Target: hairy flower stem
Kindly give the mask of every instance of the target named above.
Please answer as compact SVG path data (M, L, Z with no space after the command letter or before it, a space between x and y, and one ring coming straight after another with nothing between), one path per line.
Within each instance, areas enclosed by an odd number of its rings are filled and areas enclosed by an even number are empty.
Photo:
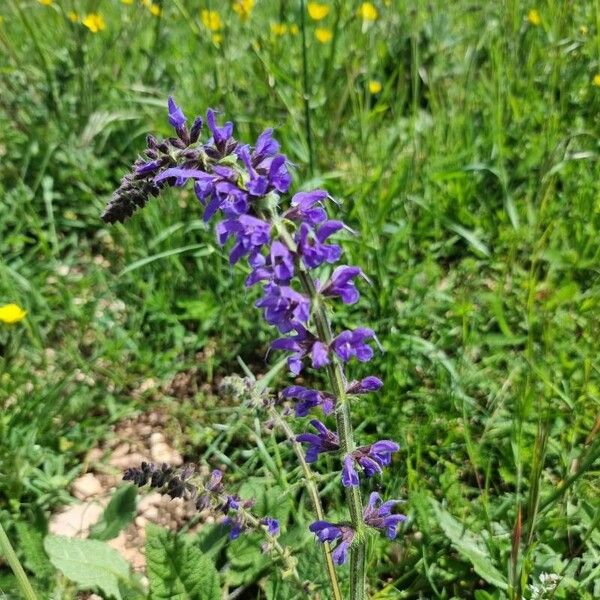
M350 600L364 600L365 596L366 558L366 545L363 534L364 522L362 501L359 487L351 486L346 489L351 522L352 526L357 534L354 542L351 547L350 562ZM354 451L356 447L350 413L349 405L346 395L346 380L343 369L335 357L327 368L330 384L337 401L336 408L336 421L341 450L344 455ZM319 336L325 344L330 344L333 339L333 333L324 307L311 279L306 272L300 271L299 276L303 288L311 300L314 311L315 322Z
M350 600L362 600L366 598L365 592L366 572L366 543L364 537L364 524L362 500L359 487L351 486L346 488L346 492L352 526L356 533L355 539L351 547L350 562ZM345 455L355 450L356 446L346 392L346 378L342 367L337 358L333 357L332 361L327 367L331 387L336 399L336 424L342 453ZM328 345L333 341L333 335L330 323L324 306L311 278L305 270L300 269L298 275L301 284L312 304L317 331L321 341ZM292 252L296 252L296 244L276 213L272 209L271 214L274 226L281 238Z
M290 441L294 451L303 471L305 480L305 484L311 499L313 509L318 520L324 520L324 513L313 473L305 459L304 453L300 444L295 441L295 435L288 424L274 408L270 408L269 414L274 421L282 430ZM322 544L325 563L331 587L333 600L342 600L342 596L331 553L330 543L326 542Z

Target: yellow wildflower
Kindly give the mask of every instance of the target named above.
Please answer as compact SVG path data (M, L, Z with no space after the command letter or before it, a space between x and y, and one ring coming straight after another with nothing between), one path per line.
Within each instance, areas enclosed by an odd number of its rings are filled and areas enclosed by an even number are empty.
M80 16L76 12L72 11L69 11L67 14L68 19L72 22L75 23L79 21L80 20Z
M271 23L270 26L271 31L274 35L278 36L282 36L286 34L288 32L288 28L287 24L283 23Z
M122 3L126 5L132 5L134 1L135 0L121 0Z
M379 81L375 80L370 80L368 83L368 88L370 93L373 94L378 94L382 89L382 85Z
M220 46L221 42L222 42L223 38L222 34L218 33L213 33L211 37L211 38L213 42L216 46Z
M219 31L223 26L221 18L218 12L213 10L203 9L201 12L201 19L203 24L212 32Z
M375 6L370 2L365 2L361 4L361 5L358 11L358 15L362 18L363 21L374 21L378 19L379 14Z
M600 73L599 73L595 75L592 80L592 85L597 86L595 87L600 87Z
M297 25L295 23L290 25L289 30L292 35L296 35L299 33L299 29Z
M243 21L249 18L255 3L255 0L235 0L233 5L233 9Z
M54 0L38 0L39 3L45 6L48 6L52 5L53 1Z
M160 5L158 4L153 3L149 6L149 10L151 14L158 17L162 14L162 9Z
M333 34L331 30L327 28L316 28L315 32L315 36L318 41L324 44L330 42L333 36Z
M16 304L12 303L0 306L0 322L8 324L14 324L19 322L23 320L28 313Z
M322 20L329 14L330 10L329 6L316 2L309 2L307 6L308 13L311 19L318 21Z
M102 15L97 13L90 13L82 20L82 24L89 29L92 33L96 33L105 29L106 25L104 19Z
M536 9L531 9L528 13L527 18L528 22L533 25L538 27L541 23L541 16L538 10Z
M579 29L581 35L585 36L586 35L589 33L589 28L585 25L581 25Z

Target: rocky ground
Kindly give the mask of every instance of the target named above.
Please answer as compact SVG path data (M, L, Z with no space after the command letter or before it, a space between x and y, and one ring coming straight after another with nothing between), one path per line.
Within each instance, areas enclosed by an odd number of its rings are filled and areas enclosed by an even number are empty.
M75 502L52 516L49 526L51 533L72 537L87 537L91 528L99 519L117 486L122 485L122 473L127 467L138 466L143 460L160 464L164 462L177 466L182 464L183 460L179 452L171 446L162 432L165 428L167 416L157 411L152 411L124 421L116 426L114 433L104 446L92 449L86 458L86 472L74 481L71 490ZM140 495L135 520L109 543L127 559L135 570L143 571L145 566L144 553L145 527L150 522L172 529L179 529L195 512L192 506L179 499L173 500L154 491Z

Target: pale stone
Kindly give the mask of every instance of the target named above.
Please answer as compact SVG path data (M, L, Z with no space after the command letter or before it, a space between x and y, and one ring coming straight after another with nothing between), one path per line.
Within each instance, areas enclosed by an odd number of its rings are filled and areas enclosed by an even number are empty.
M153 432L150 436L150 443L154 445L160 443L164 442L164 435L160 432Z
M100 481L91 473L87 473L74 481L72 485L72 495L81 500L86 500L86 499L99 496L103 491L103 487Z
M138 453L131 453L133 454L126 455L119 457L111 457L109 464L112 466L121 470L131 467L139 467L141 463L145 461L148 462L149 458L148 457Z
M181 465L183 461L181 455L167 444L163 442L155 444L151 448L151 454L152 460L160 464L165 463L175 466Z
M52 516L49 523L49 530L52 534L70 537L87 537L90 529L99 519L102 513L104 508L100 502L88 502L71 505L61 512ZM102 503L107 503L107 500Z

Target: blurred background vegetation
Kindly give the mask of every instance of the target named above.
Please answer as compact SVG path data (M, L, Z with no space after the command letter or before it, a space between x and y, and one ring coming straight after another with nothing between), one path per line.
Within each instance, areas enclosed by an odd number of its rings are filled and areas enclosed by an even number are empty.
M22 523L44 533L49 513L70 501L69 484L85 470L84 457L124 418L166 403L181 424L176 444L185 457L199 463L223 414L201 389L182 400L169 393L174 376L192 371L202 384L239 370L238 355L258 373L268 370L264 357L272 333L256 317L253 292L243 292L243 268L230 268L189 191L155 200L125 226L107 227L98 218L104 204L145 143L147 132L169 135L165 104L171 92L189 117L213 106L236 123L237 137L249 141L271 124L295 168L296 187L324 186L342 201L341 214L360 235L344 242L350 263L361 265L373 281L358 307L336 313L340 325L370 324L378 333L386 352L352 374L382 373L384 393L355 407L362 439L384 435L401 442L401 456L383 482L391 497L406 497L410 523L396 545L374 545L370 573L379 598L528 598L544 571L564 578L552 598L600 598L600 432L600 275L600 2L551 0L494 2L354 1L330 0L303 12L300 1L106 0L4 0L0 12L0 305L15 303L28 313L16 323L0 322L0 519L22 558ZM47 569L39 586L54 590L57 574ZM10 573L0 574L0 591L11 592ZM228 440L234 463L238 445ZM331 505L342 503L332 490Z

